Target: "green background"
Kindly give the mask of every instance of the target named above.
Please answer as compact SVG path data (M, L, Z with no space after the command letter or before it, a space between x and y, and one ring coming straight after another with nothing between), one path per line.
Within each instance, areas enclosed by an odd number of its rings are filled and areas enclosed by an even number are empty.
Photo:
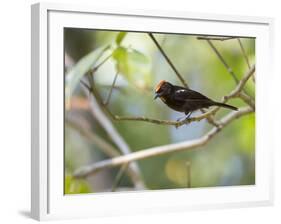
M159 100L153 100L154 94L153 88L163 79L177 85L182 85L171 68L150 38L147 33L127 32L123 34L112 31L103 31L67 28L64 33L65 47L65 79L73 67L87 55L100 47L108 45L115 49L113 56L96 71L95 76L96 87L105 100L117 70L119 73L108 108L116 115L133 116L142 116L160 119L175 120L184 115L170 109ZM171 153L138 161L144 181L148 189L159 189L186 188L188 176L187 162L191 163L191 187L210 187L219 186L250 185L255 184L255 113L235 120L206 145L194 150ZM77 84L73 90L70 99L71 107L65 106L65 115L75 119L81 126L77 128L70 125L66 119L65 126L65 193L82 193L110 191L119 168L106 169L93 176L84 180L77 180L72 177L74 171L84 165L90 164L108 158L96 144L84 135L78 129L85 128L111 145L116 147L109 137L91 114L88 105L88 99L81 90L81 85ZM196 35L153 34L164 50L191 88L217 101L232 91L235 87L235 83L217 56L205 40L198 40ZM209 131L212 127L205 119L178 128L139 121L111 121L133 152L152 147L199 138ZM237 39L222 41L212 41L240 79L247 72L248 68ZM255 64L255 38L240 38L251 64ZM132 183L125 173L119 186L118 190L132 190ZM255 93L254 81L250 79L246 86L247 91L254 97ZM246 105L239 99L231 99L228 103L240 108ZM218 119L231 111L222 108L216 115ZM200 115L198 111L191 116Z

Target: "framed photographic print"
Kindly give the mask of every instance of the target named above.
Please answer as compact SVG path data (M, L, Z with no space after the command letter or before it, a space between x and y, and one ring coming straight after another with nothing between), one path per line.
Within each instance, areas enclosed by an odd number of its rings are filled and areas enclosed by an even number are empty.
M61 218L92 217L147 213L182 211L193 209L270 205L273 199L272 186L272 136L268 125L270 121L268 99L272 72L272 19L251 17L178 12L109 10L81 6L40 3L32 6L32 206L32 217L42 220Z

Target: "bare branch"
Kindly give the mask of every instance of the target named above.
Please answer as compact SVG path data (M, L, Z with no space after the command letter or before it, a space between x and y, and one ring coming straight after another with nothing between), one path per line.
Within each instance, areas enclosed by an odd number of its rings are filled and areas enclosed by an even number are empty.
M238 95L243 89L246 83L250 77L254 74L255 70L255 65L253 65L246 74L245 74L236 87L227 97L230 98L238 96Z
M237 97L239 97L247 104L252 107L253 110L255 110L255 104L251 98L248 95L244 94L241 92L245 85L248 79L254 74L255 70L255 65L253 65L249 71L245 74L236 87L229 95L223 97L222 102L222 103L226 103L229 99ZM217 107L214 109L208 112L214 115L220 108L221 107Z
M128 166L128 163L124 163L121 167L117 175L116 176L116 177L113 183L111 191L114 192L120 183L125 172Z
M71 116L66 116L66 120L69 126L71 127L78 132L87 139L91 142L98 146L100 150L110 157L114 157L122 155L121 154L121 153L111 145L104 140L100 137L94 133L92 132L86 127L85 126L81 127L81 122L76 121L75 119L71 118Z
M112 53L109 55L104 59L97 65L95 65L91 71L92 73L98 70L103 64L109 60L112 55ZM102 52L103 55L105 51L109 49L109 46L108 48L104 48L106 49Z
M206 40L213 50L222 63L225 67L229 73L233 78L236 83L237 85L239 81L236 74L234 73L232 69L227 63L223 57L218 50L211 41L211 40L208 39Z
M198 36L197 39L200 40L211 40L220 41L224 41L239 38L237 37L230 37L214 36Z
M121 155L121 153L111 145L108 143L103 139L94 133L89 130L89 128L85 127L86 126L81 127L81 122L76 121L75 119L71 118L71 116L67 116L66 119L68 123L71 127L77 131L91 142L98 146L100 150L101 150L107 155L111 157L116 157ZM128 176L132 179L132 182L134 180L136 175L134 170L130 167L126 166L127 169L123 170L126 171Z
M90 91L92 92L100 106L113 120L122 121L141 121L148 122L156 124L168 125L172 125L176 127L183 126L181 125L187 124L194 121L200 121L205 118L210 118L210 117L213 113L214 112L209 112L203 113L203 114L196 117L193 117L186 119L182 121L160 120L159 119L149 118L142 116L121 116L113 114L108 108L109 107L104 106L101 96L95 88L91 89L91 88L86 85L88 84L83 83L82 84L87 86L86 88ZM215 125L218 127L219 125L220 124Z
M248 95L243 92L240 92L236 95L239 97L247 104L255 110L255 101Z
M188 87L188 85L184 79L178 71L167 55L156 39L153 35L152 33L148 33L148 34L155 44L161 53L164 57L175 73L179 79L185 87Z
M103 112L99 104L94 96L91 92L85 91L89 95L90 109L93 115L100 124L104 129L112 140L118 147L123 154L128 154L132 152L127 144L115 128L111 122ZM140 189L144 189L146 188L144 183L143 182L142 178L141 173L137 164L133 162L129 164L129 168L134 172L130 172L132 180L136 188ZM94 90L86 84L83 82L81 82L86 89L93 92Z
M247 64L249 69L251 68L251 67L248 57L246 53L243 45L240 38L237 39L240 47L245 60Z
M99 93L94 89L93 92L97 100L100 104L100 105L105 111L113 120L122 121L140 121L147 122L155 124L164 125L171 125L177 127L196 121L198 122L204 119L207 119L211 117L209 116L215 115L215 113L221 108L219 107L215 107L215 108L204 113L198 116L189 118L182 121L162 120L140 116L124 116L114 115L107 107L102 104L102 99ZM250 77L255 71L255 65L253 65L251 69L245 74L236 87L229 95L223 97L222 102L225 103L231 98L238 97L242 99L254 109L255 107L254 102L246 95L240 92L243 90L243 89L247 81ZM219 127L220 127L220 123L216 122L214 126ZM90 90L89 88L88 86L88 90Z
M198 116L189 118L181 121L163 120L156 119L144 117L145 116L123 116L113 115L113 119L121 121L121 120L126 121L142 121L156 124L163 125L171 125L177 127L179 127L185 124L188 124L194 121L200 121L204 119L209 117L212 114L208 112L205 113Z
M144 117L145 116L121 116L115 115L106 107L102 105L102 101L101 97L98 92L94 90L93 92L96 98L100 103L101 107L105 110L112 119L119 121L141 121L148 122L161 125L172 125L176 127L179 127L186 124L196 121L198 122L206 118L210 118L210 116L215 115L220 108L221 107L215 107L215 108L204 113L198 116L194 117L181 121L162 120ZM255 108L255 106L251 99L246 95L242 93L241 92L250 76L255 72L255 65L253 65L251 69L245 74L236 87L229 95L223 97L222 102L226 103L230 98L239 97L252 107L253 111ZM219 128L221 123L217 122L215 126ZM87 90L91 91L90 87L87 86ZM85 85L87 84L83 83L81 84Z
M107 98L104 104L105 106L108 105L109 101L110 101L113 89L115 86L116 81L118 76L119 71L117 71L114 77L113 83L112 84Z
M236 74L234 73L232 69L227 63L223 57L217 49L210 40L207 40L208 43L216 54L217 56L223 64L229 73L233 78L237 85L238 83L239 85L239 81ZM247 94L245 89L242 89L238 96L246 103L249 105L253 108L255 107L255 103L253 99Z
M188 161L184 164L186 165L187 173L187 188L191 188L191 163L192 162Z
M122 156L98 162L88 166L82 167L75 172L74 176L78 178L83 178L92 175L101 170L105 168L113 167L117 166L134 161L161 155L173 152L175 152L194 149L202 146L209 142L212 138L226 126L234 120L242 116L252 113L253 111L251 107L245 107L236 112L230 113L224 117L220 120L221 128L214 127L206 134L200 138L196 139L173 144L155 147L139 151Z
M240 38L237 39L241 50L245 60L247 64L249 69L251 68L251 66L247 55L244 47ZM255 83L255 77L253 74L252 78Z

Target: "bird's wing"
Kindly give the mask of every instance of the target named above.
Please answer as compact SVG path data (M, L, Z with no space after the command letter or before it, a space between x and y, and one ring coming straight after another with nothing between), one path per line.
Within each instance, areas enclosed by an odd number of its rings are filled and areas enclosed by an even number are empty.
M202 94L193 90L180 87L176 87L174 94L174 100L184 102L192 102L206 100L211 100Z
M188 112L196 110L202 108L207 108L212 105L212 100L200 93L192 90L190 89L180 88L176 88L173 95L173 101L176 106L183 108L185 112Z

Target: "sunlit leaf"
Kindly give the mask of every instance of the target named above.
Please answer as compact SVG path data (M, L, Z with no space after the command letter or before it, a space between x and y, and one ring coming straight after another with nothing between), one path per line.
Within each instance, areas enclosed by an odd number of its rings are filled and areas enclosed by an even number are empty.
M119 47L115 49L113 53L113 58L115 59L116 63L116 69L128 79L129 79L130 71L129 73L128 57L128 53L126 48L122 47Z
M116 63L116 69L130 82L136 82L136 80L146 80L146 76L149 74L151 67L149 59L142 53L134 49L127 48L123 47L118 47L113 53L113 58L115 59Z
M149 61L147 57L142 53L134 49L128 49L128 52L130 56L130 60L131 58L132 62L137 63L141 65L145 65L149 63Z
M101 56L104 51L105 51L106 47L101 47L96 49L79 60L76 64L68 73L66 77L66 81L65 92L66 102L69 102L71 96L73 92L79 83L81 79L86 73L88 71L93 67L96 62Z
M117 45L120 45L123 40L127 34L127 32L119 32L119 33L116 38L116 40L115 40Z

